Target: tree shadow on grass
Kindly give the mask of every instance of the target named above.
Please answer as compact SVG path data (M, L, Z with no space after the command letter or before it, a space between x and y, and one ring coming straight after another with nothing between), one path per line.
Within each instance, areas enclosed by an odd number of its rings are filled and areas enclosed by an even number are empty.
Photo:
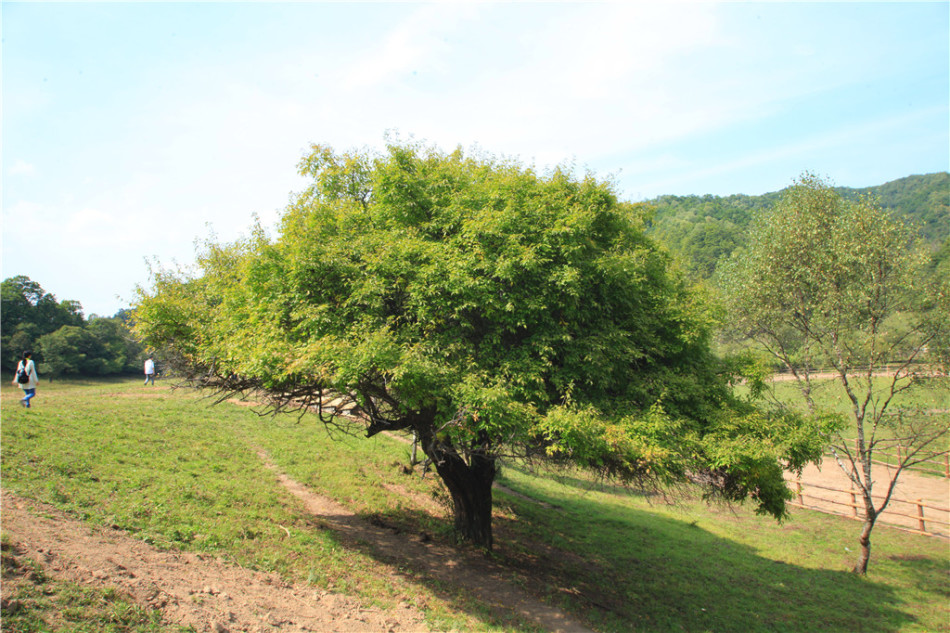
M337 511L317 513L316 524L331 531L338 543L388 565L412 583L423 585L460 613L518 630L530 630L523 622L541 621L525 608L521 596L530 593L597 631L765 631L896 632L919 620L902 602L901 590L843 571L816 569L773 561L750 546L705 530L692 522L633 507L623 499L637 497L624 491L609 495L589 494L590 482L577 482L580 494L572 494L569 488L550 492L543 479L504 478L502 483L518 494L495 491L495 552L491 558L471 548L450 545L451 518L435 518L419 508L403 507L361 515ZM940 562L917 563L923 572Z
M479 549L451 543L451 522L441 519L434 520L424 512L405 508L381 513L320 515L316 520L317 527L329 531L330 539L339 546L359 552L389 566L411 584L422 585L449 605L453 611L469 614L477 619L512 630L583 630L577 627L560 628L565 622L564 613L556 607L542 602L535 596L512 583L513 571Z
M554 510L513 497L496 498L496 502L507 506L517 519L496 519L496 532L506 537L503 554L512 566L537 579L550 600L556 600L599 630L748 632L755 631L821 631L846 633L898 631L918 619L904 609L894 588L844 571L807 568L764 558L752 547L712 533L690 522L628 507L617 507L585 496L581 503L559 501L560 508ZM946 586L946 579L937 579L938 570L945 572L945 562L921 557L905 562L914 566L924 587ZM535 498L546 499L545 493L526 484L505 482Z
M381 548L379 538L360 541L358 549L388 564L409 564L411 581L421 583L461 611L485 618L483 603L488 605L498 623L517 626L518 614L535 623L543 621L524 608L511 582L516 575L529 593L598 631L682 631L751 632L758 631L897 632L918 619L904 607L894 588L844 571L808 568L767 559L750 546L714 534L692 523L626 507L622 508L587 498L579 505L547 496L543 491L505 481L524 495L496 494L496 506L507 509L495 515L496 549L490 560L474 551L430 542L419 527L433 520L420 511L402 509L351 519L372 524L395 540ZM947 584L938 577L945 563L922 556L900 562L913 566L924 587Z

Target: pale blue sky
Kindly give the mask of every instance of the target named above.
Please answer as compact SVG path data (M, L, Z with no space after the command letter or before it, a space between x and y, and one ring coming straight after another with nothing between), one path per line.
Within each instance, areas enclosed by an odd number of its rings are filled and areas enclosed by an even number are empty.
M567 161L616 180L622 196L636 201L664 194L758 194L781 189L806 169L845 187L875 186L904 176L950 170L950 12L947 3L354 3L2 3L3 278L25 273L61 299L78 299L88 313L110 315L131 301L135 284L149 282L145 258L189 263L196 243L213 233L227 241L247 232L255 213L271 226L293 192L304 188L295 165L312 142L341 149L382 146L387 129L450 149L460 145L519 158L540 168Z

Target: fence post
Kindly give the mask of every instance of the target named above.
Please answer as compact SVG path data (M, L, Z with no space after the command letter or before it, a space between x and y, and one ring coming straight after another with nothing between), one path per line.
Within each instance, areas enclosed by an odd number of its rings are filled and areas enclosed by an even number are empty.
M921 532L926 532L924 517L924 512L923 508L922 499L918 499L917 503L918 511L918 518L919 528Z
M797 492L800 505L804 506L802 487L801 481L800 479L796 481Z
M945 457L945 477L950 478L950 454L946 454Z
M850 495L851 497L852 513L854 517L858 516L857 504L857 500L854 488L854 485L852 481L851 486Z

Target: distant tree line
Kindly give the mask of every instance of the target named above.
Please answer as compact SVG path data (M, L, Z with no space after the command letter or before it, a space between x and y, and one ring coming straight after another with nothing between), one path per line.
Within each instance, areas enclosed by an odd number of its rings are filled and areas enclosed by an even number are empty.
M13 372L24 350L32 350L41 376L52 377L71 375L100 376L139 373L145 349L136 341L129 328L130 311L122 310L112 317L91 316L85 320L80 302L72 300L59 301L29 277L20 275L2 281L2 304L0 308L0 364L4 371Z

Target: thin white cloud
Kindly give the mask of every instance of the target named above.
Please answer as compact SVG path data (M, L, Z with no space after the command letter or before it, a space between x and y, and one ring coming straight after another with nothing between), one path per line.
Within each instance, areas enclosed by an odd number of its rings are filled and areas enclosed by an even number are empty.
M689 120L694 101L670 87L677 83L671 71L675 64L718 42L714 6L690 5L688 12L654 3L559 5L553 18L540 11L532 29L519 28L524 22L503 27L511 6L495 5L476 14L458 13L456 7L428 8L395 25L364 58L337 70L341 96L328 113L341 137L359 139L359 143L378 143L382 130L397 129L446 146L479 144L492 150L550 163L632 147L640 147L681 136L735 114L732 105L705 108L696 121ZM415 70L430 70L444 80L437 93L430 93L424 83L404 80ZM488 42L463 36L469 27L492 33L497 38Z
M475 15L479 5L459 4L435 4L424 5L392 28L377 46L356 57L354 62L342 65L342 88L346 91L362 91L385 88L410 73L431 70L440 70L444 68L441 60L449 53L449 47L443 38L445 34L450 33Z
M71 215L64 228L76 243L84 245L101 246L109 243L110 234L114 229L118 218L99 209L84 207Z
M35 165L32 164L22 159L16 159L10 170L11 175L28 175L26 176L34 175L36 171Z
M620 94L634 96L643 88L654 94L659 83L668 81L670 71L674 64L694 52L714 45L718 41L716 16L712 6L653 3L594 5L578 15L572 15L537 32L534 44L546 53L532 70L546 79L555 79L575 89L574 98L585 101L611 99Z
M43 205L34 202L20 200L8 206L4 206L3 213L3 218L5 226L9 229L16 226L23 225L28 225L40 217L43 210Z

